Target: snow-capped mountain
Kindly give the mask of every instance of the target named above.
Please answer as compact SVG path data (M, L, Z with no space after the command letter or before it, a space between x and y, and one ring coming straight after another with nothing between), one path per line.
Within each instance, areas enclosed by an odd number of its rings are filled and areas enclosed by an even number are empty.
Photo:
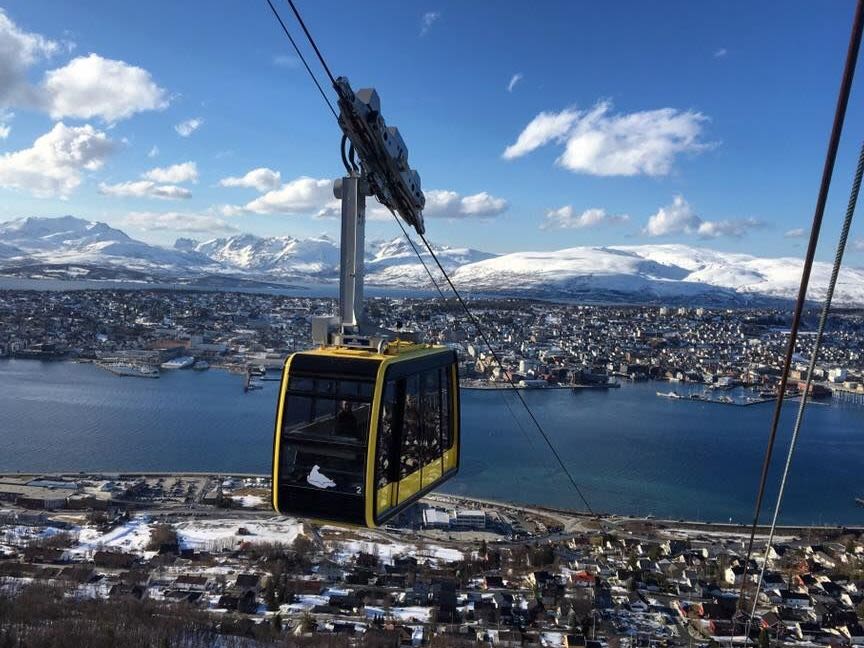
M579 247L550 252L524 252L508 254L460 267L453 276L455 284L481 290L590 299L640 300L661 300L673 298L691 298L745 302L767 297L793 300L797 295L803 261L795 258L763 258L682 245L643 245L639 246ZM864 270L846 266L840 274L834 300L838 304L864 304ZM832 265L818 261L813 267L808 298L816 301L824 298Z
M468 291L600 301L638 302L691 301L707 303L750 304L767 298L789 300L796 296L803 261L795 258L764 258L683 245L634 245L599 247L576 247L556 251L524 252L497 255L468 248L434 246L436 254L458 287ZM227 278L318 283L338 280L339 243L326 235L310 238L266 237L244 234L202 242L179 238L173 249L147 244L105 224L67 216L59 218L29 218L0 223L0 273L16 272L41 276L38 267L79 265L104 270L100 276L110 276L110 271L138 271L157 279L212 278L217 282ZM366 253L367 284L381 286L431 288L431 282L408 242L401 238L368 242ZM839 305L864 305L864 269L847 266L841 273L834 301ZM819 262L814 265L809 298L823 300L831 269L829 263ZM423 257L435 277L440 273L425 251Z
M6 264L70 264L119 266L127 269L178 272L217 270L218 264L208 257L194 253L175 251L148 244L131 238L123 232L104 223L90 221L69 216L54 218L41 218L33 217L17 219L0 224L0 250L0 256ZM4 253L5 247L11 248Z
M338 275L339 257L338 243L325 235L316 238L300 239L289 236L281 237L260 237L250 234L243 234L225 238L221 238L199 243L183 239L175 244L175 248L189 249L232 268L244 271L286 277L312 277L328 279ZM190 243L194 243L193 247L189 248Z

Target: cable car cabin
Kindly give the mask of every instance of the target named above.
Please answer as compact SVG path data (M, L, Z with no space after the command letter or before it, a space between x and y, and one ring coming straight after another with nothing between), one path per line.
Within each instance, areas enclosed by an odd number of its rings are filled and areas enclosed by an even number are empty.
M456 354L450 349L400 342L391 344L384 353L333 347L292 354L286 361L281 382L274 441L273 480L273 505L278 512L367 527L378 526L457 473L459 462L459 398Z

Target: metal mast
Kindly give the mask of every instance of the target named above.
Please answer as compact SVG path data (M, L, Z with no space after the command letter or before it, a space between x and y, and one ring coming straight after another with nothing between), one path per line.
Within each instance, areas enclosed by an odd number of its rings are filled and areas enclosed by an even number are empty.
M364 320L363 302L366 196L373 196L383 205L396 213L421 235L425 232L422 211L425 205L419 174L408 166L408 151L398 129L386 125L380 110L380 99L375 89L362 89L354 93L346 77L338 77L333 85L338 95L339 116L338 122L343 132L343 159L348 175L334 182L334 196L341 201L340 273L339 310L336 316L313 318L312 337L316 344L380 350L390 337L389 332L367 326ZM349 159L344 156L345 140L351 143ZM354 161L355 152L359 158L359 167Z

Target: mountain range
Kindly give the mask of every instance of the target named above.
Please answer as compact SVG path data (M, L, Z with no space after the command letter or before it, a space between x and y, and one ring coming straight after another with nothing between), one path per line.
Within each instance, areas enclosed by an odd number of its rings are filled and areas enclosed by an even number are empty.
M766 258L677 244L590 247L584 246L545 252L519 252L500 255L468 248L432 246L457 287L467 291L598 302L675 302L740 305L795 299L803 261L794 257ZM244 234L204 241L179 238L171 249L133 239L120 230L103 223L65 216L56 218L23 218L0 223L0 275L25 277L130 278L154 282L193 279L224 280L228 286L241 279L260 281L318 284L338 280L339 243L328 236L298 238L290 236L266 237ZM426 272L405 238L370 241L365 252L368 285L404 288L432 288ZM834 299L838 305L864 305L864 269L847 267L841 272ZM808 298L823 300L831 269L830 263L815 263ZM424 254L428 266L433 270L435 264Z

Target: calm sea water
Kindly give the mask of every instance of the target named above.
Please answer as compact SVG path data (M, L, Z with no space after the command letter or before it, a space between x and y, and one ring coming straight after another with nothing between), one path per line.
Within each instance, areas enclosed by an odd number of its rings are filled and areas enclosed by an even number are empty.
M114 470L270 472L276 382L268 382L262 390L243 394L241 377L220 371L165 373L157 380L116 377L94 366L85 364L0 360L0 471L49 471ZM523 392L596 511L722 521L749 522L771 414L771 404L739 407L661 399L654 392L669 389L669 385L641 383L607 391L548 390ZM496 391L463 391L463 449L461 473L443 489L459 494L580 508L581 504L511 393ZM785 522L864 524L864 509L856 505L853 497L864 496L864 407L834 403L809 406L794 462L782 517ZM796 403L785 407L775 457L785 458ZM767 494L772 507L775 490Z

